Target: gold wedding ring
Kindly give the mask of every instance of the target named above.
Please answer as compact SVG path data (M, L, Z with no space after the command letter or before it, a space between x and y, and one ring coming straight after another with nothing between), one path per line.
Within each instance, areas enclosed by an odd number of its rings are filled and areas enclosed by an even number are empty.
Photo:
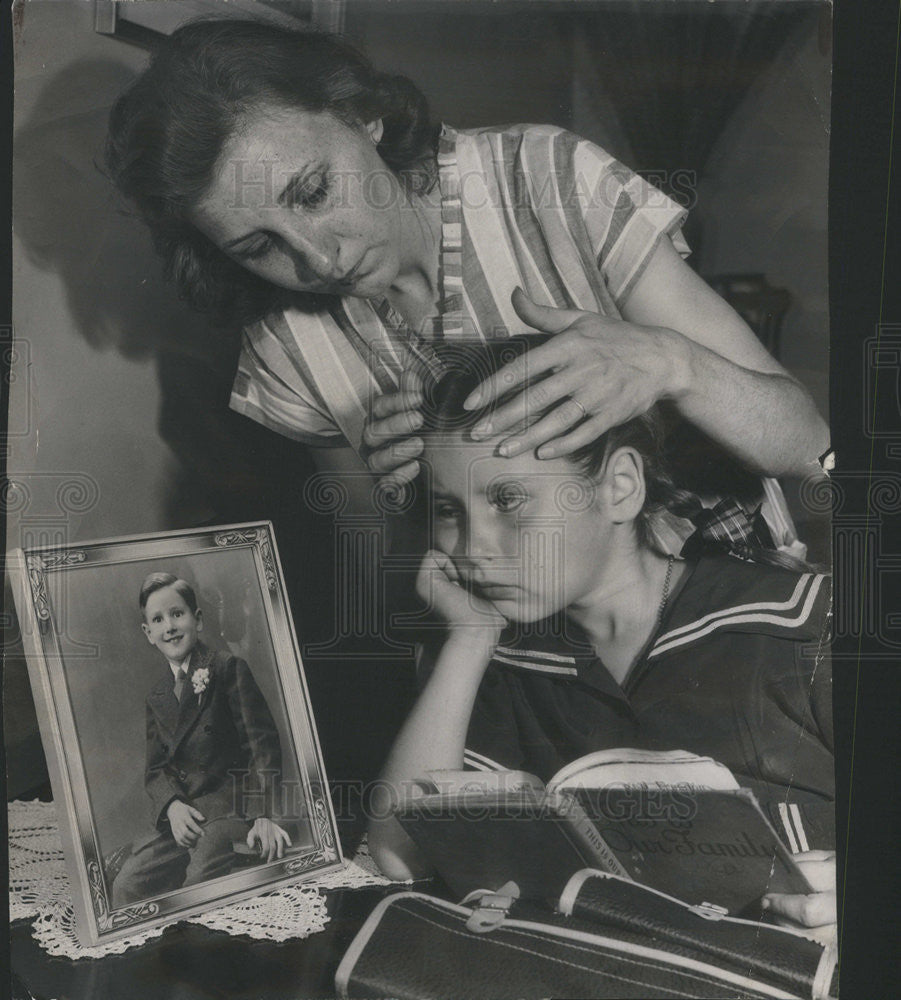
M587 411L584 405L577 399L573 397L570 397L571 401L577 405L581 411L582 415L580 419L585 419L587 416Z

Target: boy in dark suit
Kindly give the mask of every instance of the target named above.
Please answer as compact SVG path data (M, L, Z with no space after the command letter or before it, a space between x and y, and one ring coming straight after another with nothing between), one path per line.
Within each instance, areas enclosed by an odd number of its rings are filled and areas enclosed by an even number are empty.
M139 597L144 635L168 660L169 671L148 695L145 788L151 800L152 832L134 842L131 854L114 880L112 894L114 908L230 873L235 861L234 842L244 841L267 861L281 858L291 838L271 817L281 768L280 742L274 720L245 660L209 649L198 640L204 624L193 589L187 582L167 573L152 573L144 580Z

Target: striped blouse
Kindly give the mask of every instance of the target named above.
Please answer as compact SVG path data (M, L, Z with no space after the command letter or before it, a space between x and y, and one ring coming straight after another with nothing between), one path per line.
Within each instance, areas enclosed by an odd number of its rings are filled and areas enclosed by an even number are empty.
M359 451L365 419L373 398L395 389L403 369L437 364L428 342L440 339L501 337L524 331L509 301L513 290L520 285L537 303L588 310L616 317L663 235L668 235L683 256L689 252L680 232L686 211L594 144L552 126L516 125L472 130L441 129L438 157L442 215L439 278L439 312L421 333L415 333L385 299L329 299L324 307L311 312L292 307L255 323L246 330L230 403L235 410L286 436L317 446L350 446Z

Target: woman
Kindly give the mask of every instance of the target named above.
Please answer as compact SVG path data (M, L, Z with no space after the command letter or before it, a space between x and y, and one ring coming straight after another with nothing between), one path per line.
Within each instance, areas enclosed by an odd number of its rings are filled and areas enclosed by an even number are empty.
M420 449L417 375L435 369L429 341L536 329L558 335L529 358L534 371L553 371L538 402L547 415L508 443L510 454L540 446L540 458L560 457L662 400L751 469L768 476L807 472L827 447L827 429L805 390L770 357L747 326L683 261L682 209L593 145L557 128L525 126L469 132L431 126L425 99L408 80L377 73L365 59L336 39L238 20L196 22L178 30L112 111L107 161L116 183L138 206L173 277L190 303L243 320L247 329L230 405L268 427L312 446L320 467L339 470L369 469L405 480L415 476ZM494 416L493 434L517 425L531 402L523 393ZM504 387L524 383L520 361L482 388L482 404ZM778 545L787 528L770 520Z
M462 404L482 377L495 375L505 356L528 360L527 338L521 338L468 348L435 386L425 412L423 468L428 480L433 550L427 553L419 573L418 592L441 621L439 651L386 764L369 833L374 858L391 877L407 878L424 870L417 850L390 813L391 797L411 794L430 771L462 768L527 770L546 781L565 764L596 750L631 747L652 750L686 750L721 761L757 798L797 855L815 891L807 895L769 894L763 903L773 914L832 936L835 921L834 794L831 682L828 660L812 650L827 628L828 578L715 555L683 562L662 551L655 536L660 514L689 501L669 476L658 417L652 409L563 458L541 461L530 450L510 459L499 454L500 437L472 441L471 428L492 411L467 411Z

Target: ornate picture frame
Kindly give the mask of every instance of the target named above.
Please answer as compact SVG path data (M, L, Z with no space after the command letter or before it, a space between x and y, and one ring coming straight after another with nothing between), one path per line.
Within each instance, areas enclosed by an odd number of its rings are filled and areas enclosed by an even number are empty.
M258 522L14 551L11 555L16 602L70 879L79 939L90 945L106 942L274 887L341 868L343 860L306 683L271 524ZM145 598L151 574L178 581L158 593L193 602L198 636L186 663L193 690L178 687L177 670L146 619L154 593ZM165 800L170 794L207 812L201 824L204 837L214 829L225 853L224 867L193 866L198 853L176 847ZM291 841L273 861L260 856L254 816L285 831ZM127 862L130 897L117 883ZM147 871L135 881L135 858ZM164 778L161 812L156 780ZM225 872L205 879L203 871Z

